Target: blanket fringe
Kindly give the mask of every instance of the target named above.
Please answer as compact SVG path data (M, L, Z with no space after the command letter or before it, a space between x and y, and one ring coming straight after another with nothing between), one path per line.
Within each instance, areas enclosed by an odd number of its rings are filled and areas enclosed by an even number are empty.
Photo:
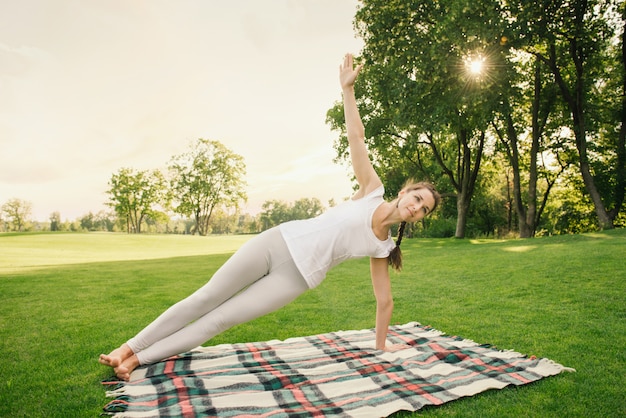
M105 391L106 397L115 398L128 394L125 386L124 386L111 390Z
M569 372L576 372L576 369L569 367L567 367L553 361L553 360L546 358L541 358L538 362L537 366L536 366L539 370L547 372L553 372L549 374L558 374L564 371Z
M106 397L111 398L115 398L103 407L103 411L99 416L110 416L121 417L120 413L127 412L131 399L127 394L126 382L120 380L114 376L110 378L102 380L101 384L107 387L105 394Z
M106 404L103 409L105 414L111 416L121 413L126 412L128 409L131 398L126 396L122 396Z

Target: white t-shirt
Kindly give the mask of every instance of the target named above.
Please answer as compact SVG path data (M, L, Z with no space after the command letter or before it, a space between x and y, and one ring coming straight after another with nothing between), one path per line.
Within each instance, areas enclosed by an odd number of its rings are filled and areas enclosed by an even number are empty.
M296 265L311 289L318 286L331 268L348 259L365 257L386 258L395 246L393 239L389 236L384 242L377 238L372 229L372 219L374 211L383 201L384 187L381 186L366 196L357 200L350 200L330 209L318 217L302 220L291 221L280 225L280 229Z

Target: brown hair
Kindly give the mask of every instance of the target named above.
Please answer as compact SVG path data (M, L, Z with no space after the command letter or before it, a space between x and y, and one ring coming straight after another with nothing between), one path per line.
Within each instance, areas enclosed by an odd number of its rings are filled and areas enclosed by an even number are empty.
M406 225L406 220L400 223L398 231L398 236L396 241L396 245L390 253L388 257L388 263L397 271L401 271L402 267L402 253L400 247ZM413 180L408 180L402 188L403 191L410 191L422 189L426 189L430 191L434 198L435 202L434 206L428 214L432 213L439 205L441 201L441 197L432 184L427 182L416 182Z

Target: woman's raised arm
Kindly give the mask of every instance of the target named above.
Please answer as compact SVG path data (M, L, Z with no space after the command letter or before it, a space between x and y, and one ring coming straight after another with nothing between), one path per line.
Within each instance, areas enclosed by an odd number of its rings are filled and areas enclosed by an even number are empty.
M362 67L362 64L354 68L353 57L351 54L346 54L343 64L340 67L340 81L342 89L346 127L352 165L357 181L359 185L359 189L352 199L357 199L362 197L379 187L382 183L371 163L365 143L365 130L357 106L354 89L354 83Z

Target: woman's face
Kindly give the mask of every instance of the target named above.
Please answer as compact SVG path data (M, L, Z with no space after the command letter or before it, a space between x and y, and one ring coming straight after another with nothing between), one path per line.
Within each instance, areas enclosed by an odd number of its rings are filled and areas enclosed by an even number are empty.
M435 206L435 199L431 192L426 188L422 188L415 190L402 190L399 194L399 200L397 206L403 220L409 222L415 222L421 220L433 210Z

